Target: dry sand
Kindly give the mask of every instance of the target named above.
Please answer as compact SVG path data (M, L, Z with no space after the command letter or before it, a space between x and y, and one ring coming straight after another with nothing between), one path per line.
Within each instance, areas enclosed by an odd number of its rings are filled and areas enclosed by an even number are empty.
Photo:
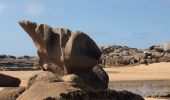
M0 73L12 76L17 77L21 79L21 83L20 86L26 86L26 85L28 78L36 73L42 72L40 71L0 71Z
M158 64L143 65L128 67L119 67L105 68L105 70L108 74L110 79L110 82L114 82L133 81L155 81L153 80L159 81L163 80L165 81L169 81L170 79L170 63L156 63ZM20 78L22 80L21 85L21 86L25 86L27 81L30 76L36 73L41 72L39 71L0 71L0 73L2 73L8 75L14 76ZM146 98L146 100L170 100L170 99L162 99L150 98ZM2 89L1 87L0 90Z
M133 80L131 81L136 80L170 80L170 63L156 63L154 64L147 65L143 65L128 67L119 67L105 68L105 70L109 75L110 81L128 81Z

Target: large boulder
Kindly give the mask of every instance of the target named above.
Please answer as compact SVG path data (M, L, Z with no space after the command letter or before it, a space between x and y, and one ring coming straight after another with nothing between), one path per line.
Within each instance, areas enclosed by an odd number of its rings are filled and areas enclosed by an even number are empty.
M60 97L60 93L65 93L73 91L80 90L80 88L76 87L74 87L75 84L74 83L66 82L51 82L53 83L47 82L37 82L35 83L27 90L18 97L17 100L43 100L48 97Z
M69 29L57 28L55 29L48 25L42 24L38 25L37 23L29 21L25 21L23 20L18 23L22 26L22 27L29 35L32 39L34 43L37 48L39 59L39 64L42 68L44 70L49 71L63 75L66 74L73 74L77 72L78 71L90 70L96 65L100 63L100 58L101 54L100 50L94 41L88 36L84 33L79 31L75 32L71 32Z
M4 89L0 91L0 100L16 100L16 98L20 96L25 90L25 87L5 87Z
M59 78L60 76L56 74L56 75L51 72L47 71L42 71L44 72L37 73L31 76L28 80L27 84L26 89L29 89L31 85L32 85L37 82L53 82L56 81L54 82L59 81L61 80Z
M85 84L90 87L94 89L107 89L108 87L109 78L107 74L103 69L103 65L99 64L100 65L96 65L91 71L87 71L86 73L86 71L82 72L80 71L77 75L83 80L84 84Z
M8 75L0 74L0 87L16 87L20 85L21 81L19 78L16 78Z

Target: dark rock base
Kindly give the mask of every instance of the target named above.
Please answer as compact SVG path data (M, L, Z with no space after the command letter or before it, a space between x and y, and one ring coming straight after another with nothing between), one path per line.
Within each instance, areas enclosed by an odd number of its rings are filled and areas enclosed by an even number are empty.
M113 90L77 90L79 91L75 91L66 93L62 93L60 94L60 98L55 98L49 97L43 100L144 100L141 96L127 91L118 91L120 92Z

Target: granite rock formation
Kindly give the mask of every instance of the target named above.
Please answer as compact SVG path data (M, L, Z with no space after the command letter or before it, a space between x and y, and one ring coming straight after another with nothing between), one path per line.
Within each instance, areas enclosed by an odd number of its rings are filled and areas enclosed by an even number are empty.
M63 75L74 74L83 79L84 83L94 88L107 88L108 86L109 79L107 73L100 66L101 61L100 60L101 54L100 50L96 44L89 36L84 33L79 31L73 32L72 33L69 29L57 28L55 29L48 25L44 24L38 24L34 22L21 20L19 23L22 27L29 35L32 39L34 43L37 48L37 50L39 58L39 64L45 72L46 71L50 71L56 74L63 76ZM90 81L93 80L93 82ZM91 84L94 83L93 85Z
M59 28L52 28L51 26L44 24L38 24L34 22L21 20L23 21L19 21L19 23L32 39L34 43L37 48L37 50L39 58L39 64L42 68L43 70L48 71L52 71L53 73L57 73L62 75L71 74L79 74L79 71L84 71L84 70L88 71L93 69L92 68L96 65L100 63L100 58L101 54L100 50L92 39L84 33L79 31L73 32L72 33L69 29Z
M63 99L60 98L62 94L67 93L65 94L76 92L78 95L79 93L75 91L83 91L88 90L87 94L92 92L89 91L101 89L101 91L108 88L109 78L107 74L103 69L103 65L101 63L101 52L96 44L89 36L82 32L78 31L72 32L68 29L59 28L55 28L55 29L48 25L44 24L38 24L34 22L21 20L19 23L32 39L37 49L38 54L39 58L39 65L43 68L44 72L39 73L30 77L27 86L27 90L16 99L19 100L54 100L53 97L57 100ZM107 99L112 95L112 93L104 98ZM93 98L86 94L83 96L88 97ZM96 91L101 95L103 93ZM138 100L143 100L143 98L139 96L141 98ZM71 98L68 98L63 100L68 100ZM122 100L118 98L114 100ZM80 96L72 95L76 97ZM101 100L103 99L98 99ZM134 99L129 99L132 100Z
M170 51L169 53L170 47L170 42L168 42L163 45L153 45L149 47L150 48L144 50L140 50L136 48L130 48L126 46L119 46L115 45L109 46L102 46L100 49L102 53L101 60L102 60L102 64L106 67L111 67L124 66L131 65L148 64L162 62L170 62Z

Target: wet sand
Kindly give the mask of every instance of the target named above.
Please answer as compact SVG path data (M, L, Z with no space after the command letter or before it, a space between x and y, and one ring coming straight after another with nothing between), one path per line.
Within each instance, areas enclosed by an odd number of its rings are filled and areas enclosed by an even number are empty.
M156 95L154 96L160 95L164 95L169 94L170 90L170 63L156 63L158 64L143 65L128 67L119 67L105 68L105 70L108 74L110 79L109 87L110 89L121 90L127 90L131 91L135 93L138 93L144 96L151 96ZM25 86L27 81L29 77L36 73L41 72L39 71L0 71L0 73L17 77L21 79L22 80L21 85L21 86ZM170 100L169 98L164 99L148 98L145 100ZM2 89L1 87L0 90Z
M151 96L154 97L164 96L165 95L170 94L170 63L155 63L157 64L143 65L127 67L119 67L105 68L105 71L108 73L110 81L109 86L110 89L121 90L127 90L141 95L145 97ZM159 99L162 100L170 100L170 99L166 98L164 99ZM151 98L149 99L146 100L156 100L156 98L152 99Z

